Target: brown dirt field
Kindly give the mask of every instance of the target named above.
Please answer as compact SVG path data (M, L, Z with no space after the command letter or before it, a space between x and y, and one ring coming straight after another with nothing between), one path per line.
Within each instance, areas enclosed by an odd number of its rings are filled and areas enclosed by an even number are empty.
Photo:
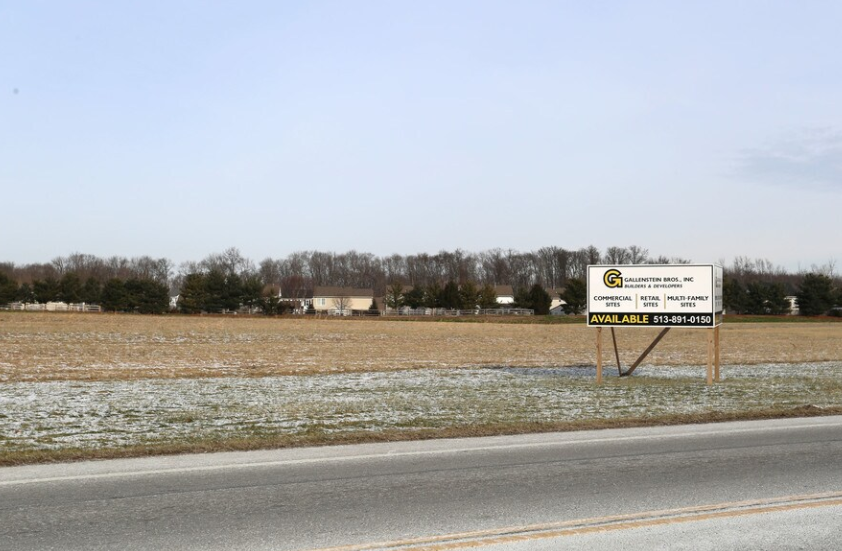
M2 312L0 316L0 382L195 377L264 376L447 367L506 366L540 367L594 365L596 331L583 325L557 324L464 323L292 319ZM792 363L842 360L842 323L744 323L721 326L722 364ZM654 365L703 365L707 362L706 330L673 329L645 361ZM658 329L624 329L617 331L622 363L627 367L657 334ZM606 366L614 364L609 332L604 336Z

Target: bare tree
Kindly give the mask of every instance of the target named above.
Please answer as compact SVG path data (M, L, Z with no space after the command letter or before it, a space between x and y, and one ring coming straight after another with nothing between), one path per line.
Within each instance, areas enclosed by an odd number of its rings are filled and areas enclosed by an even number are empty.
M581 250L583 250L587 264L592 265L600 264L601 256L600 252L598 248L592 245L591 245Z
M325 286L334 283L333 276L333 254L315 251L310 254L309 261L309 269L314 285L319 286Z
M306 251L299 251L290 254L281 264L281 272L284 277L293 276L300 276L308 279L312 277L309 264L310 253Z
M270 285L279 286L282 276L283 261L274 260L268 257L260 262L258 270L260 278L264 285Z
M506 254L506 260L509 266L509 284L518 289L529 289L534 283L536 278L535 267L531 253L521 253L510 249Z
M636 245L632 245L627 248L629 255L629 260L631 264L642 264L647 262L649 253L648 249L643 248Z
M212 253L200 262L206 272L214 271L218 271L228 276L237 274L242 277L248 275L254 274L256 271L254 264L251 260L244 257L236 247L231 247L220 253Z
M612 246L612 247L607 248L605 253L604 258L606 264L629 264L631 256L629 250L623 247Z
M586 276L587 266L589 265L587 252L585 249L581 249L570 253L568 273L568 279L582 279Z
M486 251L480 254L480 262L483 274L483 283L487 283L493 285L500 285L509 284L510 280L510 267L502 250L498 248Z
M425 287L434 281L438 281L435 274L434 263L433 259L427 253L422 253L415 255L406 256L407 271L407 275L410 285L418 287Z
M340 315L344 315L350 309L351 303L351 297L342 295L332 298L332 303L335 309L338 310Z
M62 257L55 257L51 262L56 272L59 276L64 274L66 271L66 260Z
M819 274L824 275L832 279L836 278L835 277L835 270L836 260L831 258L828 262L820 266L813 264L811 266L810 272L814 274Z
M556 247L543 247L533 254L536 264L536 270L539 284L546 288L562 288L568 277L569 265L568 267L570 253L562 248Z
M402 256L398 254L394 254L382 259L381 263L385 278L389 282L399 281L403 283L407 276L407 266L406 259Z

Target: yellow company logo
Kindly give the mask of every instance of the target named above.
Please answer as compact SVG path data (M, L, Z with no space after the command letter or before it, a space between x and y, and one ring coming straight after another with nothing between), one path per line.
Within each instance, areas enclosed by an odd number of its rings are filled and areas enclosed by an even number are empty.
M605 272L603 279L606 286L610 288L619 288L623 287L623 280L622 275L620 271L616 269L612 269Z

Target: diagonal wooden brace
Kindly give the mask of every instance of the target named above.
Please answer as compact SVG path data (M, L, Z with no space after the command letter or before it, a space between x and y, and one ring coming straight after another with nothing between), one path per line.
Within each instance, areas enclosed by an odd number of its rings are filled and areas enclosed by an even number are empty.
M622 376L622 369L618 349L616 336L614 327L611 327L611 334L613 342L614 349L617 366L619 375Z
M626 372L621 372L620 375L622 377L631 375L633 372L646 357L655 347L658 343L666 334L671 328L666 326L648 347L644 351L638 359L634 363Z

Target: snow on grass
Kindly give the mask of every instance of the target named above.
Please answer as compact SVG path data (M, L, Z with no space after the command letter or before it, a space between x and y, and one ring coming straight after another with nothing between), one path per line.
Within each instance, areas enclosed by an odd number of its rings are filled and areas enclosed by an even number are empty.
M671 414L739 411L808 405L835 406L842 404L842 362L722 366L723 383L706 387L704 366L640 367L633 378L619 378L606 368L606 383L596 387L594 367L438 369L254 378L147 379L123 381L77 381L25 382L0 384L0 449L17 450L97 449L215 439L304 434L314 430L326 433L437 428L478 424L566 421L647 417Z

